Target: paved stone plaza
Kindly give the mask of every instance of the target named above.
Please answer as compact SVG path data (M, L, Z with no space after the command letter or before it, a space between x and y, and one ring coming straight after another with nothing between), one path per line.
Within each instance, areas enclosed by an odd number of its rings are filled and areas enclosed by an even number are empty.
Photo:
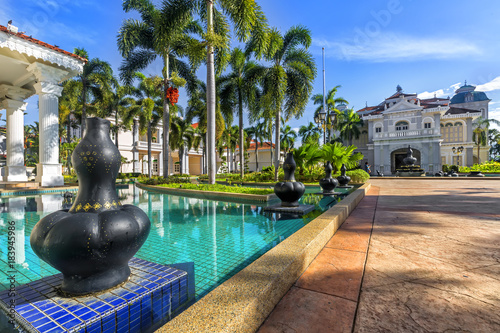
M500 179L371 179L372 188L344 224L278 305L261 328L259 332L500 332Z

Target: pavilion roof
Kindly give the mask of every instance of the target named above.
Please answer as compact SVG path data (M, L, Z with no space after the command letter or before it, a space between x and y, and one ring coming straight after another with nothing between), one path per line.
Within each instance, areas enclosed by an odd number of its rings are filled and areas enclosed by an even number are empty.
M64 50L58 47L44 42L26 35L21 32L15 33L11 31L6 27L2 25L0 25L0 31L17 37L21 38L30 42L47 48L66 55L82 61L87 62L87 59L84 58L70 52Z

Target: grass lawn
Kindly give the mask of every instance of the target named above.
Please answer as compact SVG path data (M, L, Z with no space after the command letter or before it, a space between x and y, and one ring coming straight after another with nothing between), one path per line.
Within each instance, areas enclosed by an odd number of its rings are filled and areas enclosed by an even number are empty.
M168 188L193 190L206 191L220 192L235 193L252 194L259 195L266 195L275 193L273 189L260 188L256 188L236 186L229 186L217 184L212 185L208 184L198 184L184 183L178 184L161 184L156 186L159 186Z

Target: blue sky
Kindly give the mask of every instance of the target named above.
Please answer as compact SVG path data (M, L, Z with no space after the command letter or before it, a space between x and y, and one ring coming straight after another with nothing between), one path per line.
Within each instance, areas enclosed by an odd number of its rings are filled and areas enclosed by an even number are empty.
M459 0L432 1L428 0L360 0L356 1L324 0L303 1L293 0L269 0L260 2L270 24L284 32L294 25L301 24L306 26L312 31L313 43L310 49L317 62L318 74L314 86L314 93L322 93L322 69L321 48L325 46L326 58L326 90L336 85L343 85L338 94L348 100L355 109L363 108L365 104L374 105L394 93L399 83L407 93L419 93L421 97L431 97L436 93L438 97L452 96L455 88L466 80L470 84L478 85L493 100L490 104L490 116L500 120L500 64L498 57L500 46L497 33L500 29L500 1L486 0L478 2ZM5 25L9 19L27 34L51 44L55 44L70 52L76 47L85 47L91 56L110 62L116 74L121 61L116 45L116 35L123 20L135 15L122 12L122 1L116 0L101 1L89 0L72 1L66 0L34 0L16 1L0 0L0 24ZM311 121L315 107L310 102L303 116L300 120L293 119L289 123L294 129ZM36 97L30 99L26 123L38 120ZM150 74L160 74L161 66L154 64L145 73ZM186 99L181 90L180 104L185 105ZM205 72L203 68L199 72L202 79Z

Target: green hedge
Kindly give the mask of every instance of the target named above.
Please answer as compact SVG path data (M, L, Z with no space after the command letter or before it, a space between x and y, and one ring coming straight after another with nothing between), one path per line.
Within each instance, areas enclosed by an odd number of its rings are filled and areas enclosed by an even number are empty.
M221 192L234 193L253 194L262 195L266 195L274 193L273 189L260 188L256 188L237 186L229 186L217 184L209 185L211 184L198 184L187 183L183 184L162 184L158 186L170 188L184 189L206 191Z

